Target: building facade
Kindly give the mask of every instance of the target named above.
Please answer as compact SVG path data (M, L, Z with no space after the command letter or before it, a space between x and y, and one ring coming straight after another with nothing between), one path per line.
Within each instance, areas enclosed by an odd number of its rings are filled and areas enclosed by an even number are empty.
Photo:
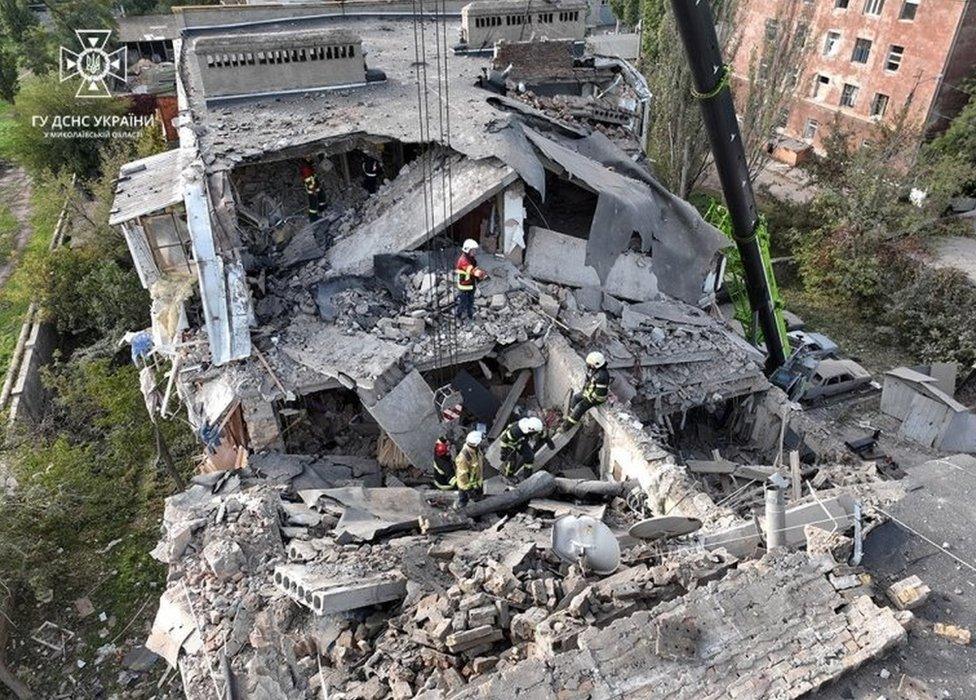
M943 129L969 98L959 88L976 69L976 0L786 0L802 4L796 16L802 18L789 29L808 34L805 63L797 76L799 84L796 98L783 116L781 134L813 146L814 151L822 153L824 138L836 122L862 142L869 139L872 125L880 121L895 119L907 104L909 120L930 133ZM750 61L781 28L784 0L745 0L740 21L743 36L733 61L734 74L740 79L748 77Z

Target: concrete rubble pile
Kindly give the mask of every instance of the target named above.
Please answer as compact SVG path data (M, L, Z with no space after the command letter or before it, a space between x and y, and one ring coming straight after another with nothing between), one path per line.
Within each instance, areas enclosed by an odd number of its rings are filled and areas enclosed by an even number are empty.
M586 629L579 637L576 649L547 660L532 657L456 695L461 698L494 697L631 697L690 698L715 697L799 697L890 649L905 640L906 632L890 608L877 607L866 594L846 600L802 552L780 558L775 555L742 564L719 581L713 581L685 595L617 621L603 629Z
M621 108L611 100L571 95L538 95L529 90L523 93L509 93L513 98L545 113L552 118L576 126L584 126L589 130L602 133L628 153L635 153L640 151L639 143L629 126L637 117L632 111ZM636 97L630 86L623 86L618 97L622 99L629 99L636 104Z
M295 489L311 463L306 457L259 458L238 473L199 476L188 490L167 500L161 541L153 555L169 565L168 582L147 647L181 670L187 697L208 697L229 683L241 697L374 698L509 697L517 690L554 698L564 689L574 696L613 697L635 693L658 697L701 697L731 686L745 696L795 697L882 653L905 637L902 626L891 610L874 606L854 570L833 560L850 541L808 526L809 554L769 555L758 561L741 561L721 548L707 551L678 540L668 544L624 540L621 565L605 577L562 562L550 549L552 520L529 511L474 521L442 509L437 493L398 487L364 487L353 478L340 488ZM611 500L606 518L612 524L634 522L623 499ZM431 523L447 524L446 531L420 531ZM360 527L372 520L397 527Z

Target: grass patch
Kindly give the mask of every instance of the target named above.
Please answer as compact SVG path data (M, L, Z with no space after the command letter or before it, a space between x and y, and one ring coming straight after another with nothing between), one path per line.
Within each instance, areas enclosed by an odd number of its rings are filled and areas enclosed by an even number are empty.
M31 235L15 270L0 291L0 375L5 375L27 311L36 294L37 282L36 275L41 263L48 252L63 202L63 183L54 179L45 181L36 181L32 190L30 219ZM2 230L2 218L0 218L0 230Z
M788 285L780 284L780 291L787 309L800 316L806 324L806 329L824 333L838 343L844 354L859 362L870 372L876 375L895 367L915 364L915 358L898 343L894 329L869 323L848 307L824 303L803 290L801 285L795 281Z
M0 265L9 259L15 247L16 239L19 228L19 222L7 206L0 204Z
M9 159L10 148L13 124L13 105L4 101L0 100L0 158Z

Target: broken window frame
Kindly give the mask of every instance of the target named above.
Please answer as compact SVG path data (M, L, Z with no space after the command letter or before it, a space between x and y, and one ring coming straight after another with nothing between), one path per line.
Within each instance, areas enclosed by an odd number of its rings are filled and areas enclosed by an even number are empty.
M825 88L829 91L831 81L829 76L818 72L814 77L813 89L810 97L815 100L821 100L825 98L827 92L821 92Z
M835 30L827 30L825 37L822 55L827 57L836 55L840 47L842 32Z
M820 126L820 122L816 119L808 118L804 125L803 136L803 140L810 142L814 141L819 130Z
M884 117L890 100L889 96L883 93L877 92L874 96L871 107L870 114L872 118L880 119Z
M904 55L905 47L903 46L893 44L889 46L889 51L885 61L885 71L892 73L897 72L900 68Z
M158 270L163 274L176 272L192 274L192 247L187 226L183 218L183 214L170 210L161 213L140 217L139 223L145 234L147 243ZM168 234L176 234L166 243L160 243L160 233ZM159 226L165 218L172 222L172 229Z

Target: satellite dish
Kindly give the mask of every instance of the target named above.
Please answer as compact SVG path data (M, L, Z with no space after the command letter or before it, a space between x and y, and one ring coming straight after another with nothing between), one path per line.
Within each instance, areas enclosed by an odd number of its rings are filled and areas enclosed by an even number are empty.
M566 515L556 520L553 525L551 542L553 550L562 561L571 564L579 563L586 569L602 575L613 573L620 563L620 546L614 534L606 524L590 516L582 516Z
M665 539L690 534L700 529L702 525L701 521L693 518L674 516L660 516L643 520L632 526L629 530L629 535L637 539L650 540Z

